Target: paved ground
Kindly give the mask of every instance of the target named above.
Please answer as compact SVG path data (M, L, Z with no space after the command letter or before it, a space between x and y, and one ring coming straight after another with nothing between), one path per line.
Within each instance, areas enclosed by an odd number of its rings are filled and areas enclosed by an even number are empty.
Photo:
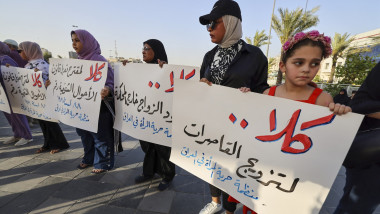
M61 124L64 133L69 142L70 146L68 150L52 155L48 153L38 154L33 154L42 144L43 138L39 125L34 125L32 129L34 141L22 147L0 144L0 213L8 214L29 213L117 213L139 214L196 213L210 200L208 184L178 167L176 176L170 188L162 192L157 191L157 187L160 180L158 177L150 182L139 184L134 184L134 177L141 173L143 153L136 139L123 135L123 144L125 151L116 156L116 167L109 172L99 175L90 174L91 169L81 170L76 169L76 165L80 162L83 152L82 146L74 128ZM344 183L344 169L342 168L326 201L320 213L329 214L333 212L340 197ZM0 142L6 137L11 136L12 132L5 118L1 112L0 117ZM240 207L236 213L242 213Z

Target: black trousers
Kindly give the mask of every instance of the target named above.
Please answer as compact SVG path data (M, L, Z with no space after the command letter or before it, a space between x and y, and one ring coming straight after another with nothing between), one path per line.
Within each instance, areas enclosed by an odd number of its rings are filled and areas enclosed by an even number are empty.
M377 164L373 164L365 168L346 168L346 182L343 195L334 213L335 214L372 214L376 209L380 203L380 184L379 180L380 176L380 166Z
M144 141L140 140L140 144L142 149L145 153L145 155L143 165L143 174L146 176L154 176L155 173L158 173L164 180L169 182L172 181L175 175L175 164L169 161L171 150L171 148L169 147L164 146Z
M214 197L218 197L222 196L222 204L224 209L230 212L234 212L236 210L236 206L237 204L233 202L228 202L228 199L229 195L216 187L210 184L209 184L211 196Z
M38 120L39 123L44 137L44 143L43 148L46 149L64 149L69 148L69 145L58 123L42 120Z

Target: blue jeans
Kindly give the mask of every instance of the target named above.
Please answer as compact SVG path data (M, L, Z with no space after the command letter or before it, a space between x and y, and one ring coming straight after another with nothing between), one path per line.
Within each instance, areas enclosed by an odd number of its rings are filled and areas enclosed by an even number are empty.
M99 117L98 127L98 131L99 132L95 133L77 128L76 131L81 138L84 149L84 155L82 163L86 164L93 165L95 169L102 169L109 170L113 168L114 164L114 136L113 121L112 114L110 113L102 102Z
M366 168L346 168L346 183L344 189L344 193L334 213L335 214L370 214L374 212L378 206L380 202L380 166L377 164L373 164Z

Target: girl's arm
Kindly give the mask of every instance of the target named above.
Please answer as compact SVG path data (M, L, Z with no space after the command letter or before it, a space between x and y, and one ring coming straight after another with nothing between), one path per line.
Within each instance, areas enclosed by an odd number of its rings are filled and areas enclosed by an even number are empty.
M317 105L329 107L329 108L334 114L341 115L345 114L349 112L352 112L352 109L348 106L343 105L338 103L334 103L333 99L331 95L325 92L322 92L318 98L316 102Z

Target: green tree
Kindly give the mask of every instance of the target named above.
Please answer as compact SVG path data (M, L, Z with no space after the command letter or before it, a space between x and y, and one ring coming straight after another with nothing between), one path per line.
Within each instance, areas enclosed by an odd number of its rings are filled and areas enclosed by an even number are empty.
M268 44L269 36L265 34L265 31L263 30L260 32L257 30L253 39L253 41L250 37L246 37L246 41L247 43L255 46L260 47L264 45Z
M319 10L319 6L309 11L304 11L300 7L295 10L291 11L287 9L278 8L279 16L278 18L276 14L272 18L272 26L271 26L276 33L279 38L282 45L287 41L290 37L299 32L304 31L318 24L319 20L318 16L314 14ZM282 74L279 70L278 73L276 85L281 84L282 80Z
M353 40L353 38L349 38L349 34L345 33L343 35L336 32L332 41L332 66L330 76L328 82L331 83L332 83L334 78L336 66L338 58L338 57L342 57L344 52L348 47L349 45Z
M351 54L347 55L346 60L344 65L336 67L336 77L339 81L337 82L340 84L350 84L361 85L371 69L376 65L376 62L373 57L365 56L363 56L359 53L353 53L355 54Z
M48 52L45 52L43 55L45 61L49 63L49 59L53 56Z

